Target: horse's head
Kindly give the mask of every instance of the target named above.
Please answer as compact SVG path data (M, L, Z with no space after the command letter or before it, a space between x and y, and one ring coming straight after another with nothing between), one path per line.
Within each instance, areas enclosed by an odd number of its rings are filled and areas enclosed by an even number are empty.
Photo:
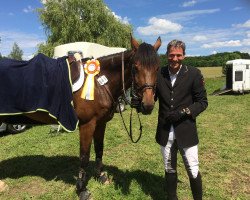
M137 41L131 36L131 43L133 51L135 52L133 61L134 63L132 69L133 82L132 83L132 102L135 98L138 103L135 107L140 110L144 114L151 114L154 107L154 99L157 77L157 72L159 68L159 57L157 51L161 45L161 41L160 36L156 42L153 46L147 43L143 43L139 45Z

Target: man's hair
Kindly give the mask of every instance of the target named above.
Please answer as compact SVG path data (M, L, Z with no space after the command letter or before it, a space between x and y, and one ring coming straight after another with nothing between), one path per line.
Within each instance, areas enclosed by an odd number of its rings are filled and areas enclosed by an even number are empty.
M177 47L182 48L183 52L183 55L185 55L185 51L186 47L185 43L182 41L178 40L174 39L176 40L173 40L168 43L166 55L168 55L168 54L170 50L170 48L175 47L176 48Z

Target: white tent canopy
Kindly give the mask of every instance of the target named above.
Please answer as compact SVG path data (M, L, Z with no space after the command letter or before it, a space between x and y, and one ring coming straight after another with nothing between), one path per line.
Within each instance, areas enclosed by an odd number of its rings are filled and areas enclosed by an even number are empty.
M75 43L70 43L57 46L54 50L54 58L56 58L68 55L68 52L71 51L82 52L83 56L83 58L87 58L88 57L92 58L92 57L96 59L97 58L125 51L127 50L125 48L113 47L109 47L102 45L94 43L86 42L73 42Z

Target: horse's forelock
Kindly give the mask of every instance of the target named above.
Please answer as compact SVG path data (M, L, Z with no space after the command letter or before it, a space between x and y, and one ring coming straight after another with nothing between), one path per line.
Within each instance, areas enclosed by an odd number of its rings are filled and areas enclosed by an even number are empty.
M134 57L135 61L135 62L139 62L143 67L152 68L150 67L155 66L159 65L159 57L157 53L152 45L146 43L142 43L137 50Z

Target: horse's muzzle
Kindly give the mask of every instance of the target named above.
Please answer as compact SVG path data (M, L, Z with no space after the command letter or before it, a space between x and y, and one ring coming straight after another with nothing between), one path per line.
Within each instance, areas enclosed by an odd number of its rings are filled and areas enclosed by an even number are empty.
M154 100L154 88L152 87L148 88L146 88L143 93L141 104L141 113L145 115L147 115L151 114L154 108L155 101Z
M140 110L143 115L147 115L151 114L154 108L154 104L144 104L142 101L141 105L141 109Z

